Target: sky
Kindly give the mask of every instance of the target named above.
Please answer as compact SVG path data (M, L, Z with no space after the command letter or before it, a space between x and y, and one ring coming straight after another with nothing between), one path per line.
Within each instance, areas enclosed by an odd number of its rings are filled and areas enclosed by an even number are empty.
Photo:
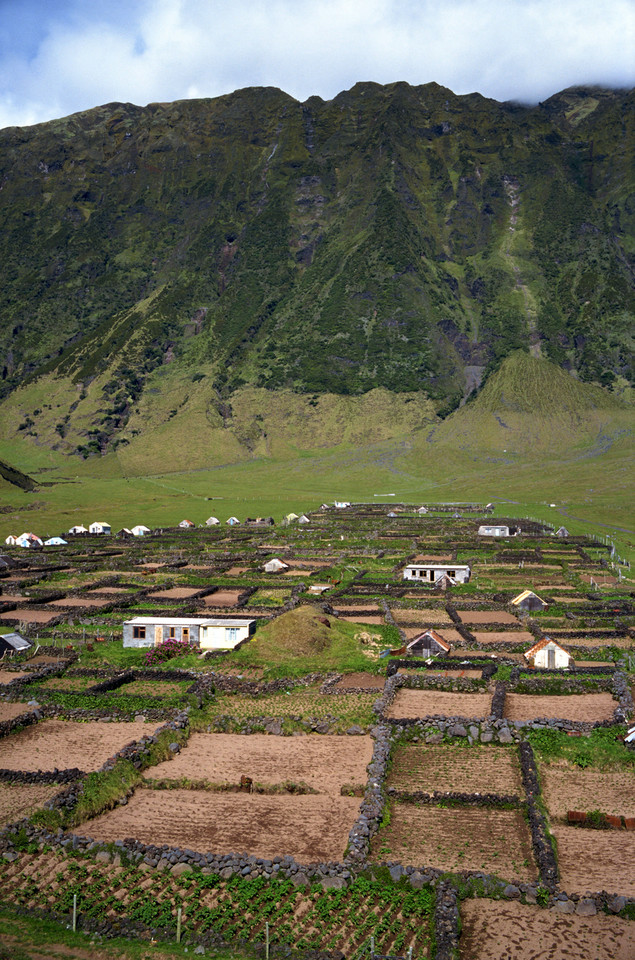
M633 87L635 71L635 0L339 0L0 0L0 127L29 125L118 100L137 104L221 95L246 86L277 86L301 101L316 94L327 100L359 81L426 83L434 80L460 94L475 92L497 99L536 103L574 84L599 84L612 87Z

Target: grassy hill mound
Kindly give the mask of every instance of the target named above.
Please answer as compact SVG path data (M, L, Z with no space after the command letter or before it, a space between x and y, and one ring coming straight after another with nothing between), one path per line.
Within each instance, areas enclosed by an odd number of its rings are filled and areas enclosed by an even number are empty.
M249 643L230 656L232 665L266 667L265 675L269 677L300 675L313 672L372 670L376 666L378 652L388 644L396 642L396 631L389 627L372 627L372 635L365 626L326 616L317 608L310 605L301 605L260 628Z

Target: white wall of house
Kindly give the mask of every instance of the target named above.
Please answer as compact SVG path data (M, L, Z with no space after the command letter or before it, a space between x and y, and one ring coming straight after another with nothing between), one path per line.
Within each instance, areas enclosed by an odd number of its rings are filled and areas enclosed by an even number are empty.
M533 660L535 668L544 669L564 669L570 666L572 659L568 652L559 647L559 645L550 642L537 652Z
M203 624L200 629L200 650L232 649L248 638L252 630L255 620L240 620L236 619L215 624Z
M403 578L407 580L411 580L423 583L433 584L439 579L447 575L458 582L463 583L468 581L470 577L470 565L450 564L441 565L435 564L410 564L405 567L403 573Z

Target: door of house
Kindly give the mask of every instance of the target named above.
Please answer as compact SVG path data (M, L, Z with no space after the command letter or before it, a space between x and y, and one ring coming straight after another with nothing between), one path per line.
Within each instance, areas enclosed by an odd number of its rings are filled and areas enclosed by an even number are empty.
M155 646L160 645L163 639L163 630L162 625L157 624L155 627Z
M548 669L555 669L556 664L555 661L555 649L549 648L547 651L547 663Z

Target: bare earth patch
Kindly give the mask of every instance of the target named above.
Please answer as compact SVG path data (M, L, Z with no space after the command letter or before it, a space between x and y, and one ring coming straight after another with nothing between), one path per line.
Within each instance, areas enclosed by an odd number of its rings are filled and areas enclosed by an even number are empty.
M194 779L206 779L213 783L238 783L243 775L263 784L277 784L284 781L305 782L319 792L339 796L342 784L364 784L367 778L366 767L372 757L372 741L370 737L335 737L314 735L298 738L279 737L260 734L244 735L194 733L180 753L171 760L161 763L149 771L150 777L176 779L183 777Z
M599 770L591 768L583 769L571 766L564 761L559 764L540 764L540 771L543 793L551 817L566 818L568 810L588 811L598 810L609 815L635 817L635 797L633 772L620 770Z
M444 624L441 628L435 631L442 639L451 644L464 641L462 637L457 630ZM402 627L408 641L422 633L427 624L422 624L418 626L410 626ZM462 657L466 656L463 652Z
M49 604L50 607L63 608L87 607L94 608L101 608L109 605L111 601L106 600L102 600L86 597L69 597L51 601Z
M349 622L360 623L372 625L377 625L384 624L385 620L383 615L342 615L339 619Z
M359 798L308 795L300 796L243 794L180 790L159 791L140 789L131 797L128 804L83 824L75 831L102 841L107 841L132 837L143 842L191 849L198 852L219 854L244 853L270 859L278 855L291 855L301 863L338 861L342 858L350 829L359 811Z
M0 702L0 722L12 719L17 716L32 712L33 708L29 707L26 703L14 703ZM0 762L0 767L4 767L5 744L8 743L6 739L2 741L2 758Z
M569 893L583 893L605 891L635 898L635 833L613 830L596 830L553 824L552 831L558 842L558 861L561 887Z
M527 631L477 631L471 630L472 634L479 645L485 646L495 643L504 643L526 645L529 647L535 643L535 639L533 635Z
M420 669L414 668L400 668L399 672L414 676L421 676L441 678L445 677L449 678L458 677L477 679L481 678L482 671L479 669L459 669L461 668L443 670L425 669Z
M352 615L363 612L369 614L380 614L382 622L384 614L382 609L374 604L370 603L369 604L351 605L336 605L335 608L339 614L348 615Z
M459 952L460 960L558 960L586 958L590 960L631 960L635 954L635 924L627 920L602 914L590 917L580 917L572 915L555 915L549 910L512 901L473 900L464 900L461 905L462 932Z
M11 611L0 613L0 620L5 621L16 621L28 623L46 623L60 615L59 611L52 612L48 611L40 610L20 609L20 610Z
M25 817L37 809L63 789L61 785L49 784L33 784L29 785L21 784L0 783L0 825L8 824Z
M239 597L243 591L237 590L219 590L214 593L204 597L203 602L205 606L219 607L224 606L235 606Z
M477 624L500 623L514 624L515 625L519 623L518 619L512 614L505 610L495 611L457 611L462 622L466 624Z
M560 695L561 696L538 696L507 693L505 701L504 717L511 720L528 720L542 718L564 719L573 721L592 722L612 719L617 703L609 693Z
M522 795L522 785L518 755L515 749L497 746L478 745L467 748L446 745L402 744L396 751L388 784L400 790L432 792L453 791L471 793L496 793Z
M397 803L393 806L390 825L382 830L373 838L371 860L390 860L417 867L430 866L447 871L476 870L496 874L504 879L516 881L530 881L536 879L537 873L533 860L529 829L520 811L487 809L471 807L455 808L441 808L433 805L417 807L411 804Z
M7 684L20 677L24 677L24 673L20 672L4 671L0 671L0 684L3 685Z
M424 609L402 609L394 608L391 612L396 623L400 624L419 623L423 624L434 623L452 623L451 619L444 609L422 608Z
M200 588L175 587L155 592L148 594L152 598L163 599L167 598L180 599L186 599L198 593Z
M76 768L86 771L96 771L106 760L127 744L149 733L150 729L142 722L96 722L76 723L54 719L47 719L9 736L2 741L2 768L14 770L44 770Z
M407 718L433 716L442 716L468 718L485 718L491 713L491 696L487 694L453 693L433 690L418 690L400 689L391 705L386 712L387 716L398 718Z

